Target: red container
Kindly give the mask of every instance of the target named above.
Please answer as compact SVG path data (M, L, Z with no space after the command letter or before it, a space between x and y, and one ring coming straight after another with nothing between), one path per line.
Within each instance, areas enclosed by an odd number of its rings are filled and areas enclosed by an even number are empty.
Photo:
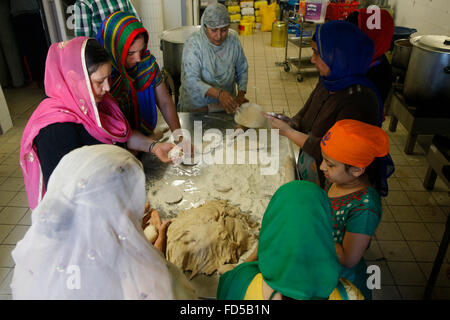
M335 20L344 20L352 13L357 10L360 3L357 1L353 1L350 3L329 3L327 9L326 16L326 20L330 21Z

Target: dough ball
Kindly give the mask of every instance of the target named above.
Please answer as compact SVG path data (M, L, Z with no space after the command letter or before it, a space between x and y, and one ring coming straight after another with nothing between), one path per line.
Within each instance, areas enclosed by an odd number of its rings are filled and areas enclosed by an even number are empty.
M248 128L261 128L266 126L266 119L262 113L263 109L259 105L252 103L245 103L240 107L236 113L234 118L235 122L239 124Z
M158 231L154 225L148 225L144 230L144 234L146 237L150 242L150 243L154 243L156 240L158 236Z
M170 186L165 186L160 190L158 191L156 196L159 197L163 201L168 204L173 204L177 203L181 201L183 197L182 193L178 188Z
M185 271L192 271L191 279L199 273L212 274L222 266L237 263L240 256L254 244L256 240L252 230L257 228L258 224L252 221L248 215L244 214L236 207L232 206L225 200L212 200L201 206L183 211L173 220L168 229L167 236L167 248L166 253L167 259Z
M169 152L168 154L169 160L170 158L173 162L178 164L182 161L184 153L182 149L178 146L174 146Z

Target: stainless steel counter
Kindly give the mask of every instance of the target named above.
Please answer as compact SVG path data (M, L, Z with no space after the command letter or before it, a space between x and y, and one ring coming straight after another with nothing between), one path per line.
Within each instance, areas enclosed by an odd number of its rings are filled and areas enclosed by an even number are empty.
M177 216L179 212L199 205L206 200L219 199L225 199L240 207L243 212L247 212L257 220L261 219L265 209L273 193L279 187L286 182L295 179L295 161L293 149L291 143L288 139L277 134L272 136L272 130L254 130L250 129L246 131L246 136L256 131L259 141L264 141L264 135L267 139L264 149L246 151L245 163L236 163L239 156L235 154L234 162L223 164L217 162L211 163L211 159L217 155L219 160L221 146L209 154L199 155L200 161L197 165L171 164L164 164L155 157L147 154L142 159L146 176L146 185L150 205L158 210L163 218L172 218ZM201 149L202 138L205 132L213 132L208 129L216 129L216 134L223 133L223 139L222 149L227 150L227 142L231 132L238 127L232 116L224 113L179 113L182 128L187 130L191 135L191 140L197 149ZM169 205L162 201L158 195L158 191L165 186L173 187L183 193L183 200L176 204ZM214 183L219 183L226 180L233 181L233 190L226 192L219 192L213 189ZM261 152L270 158L269 164L261 160ZM250 163L251 156L258 158L258 163ZM268 174L269 168L273 170L273 174ZM226 156L222 157L225 163Z

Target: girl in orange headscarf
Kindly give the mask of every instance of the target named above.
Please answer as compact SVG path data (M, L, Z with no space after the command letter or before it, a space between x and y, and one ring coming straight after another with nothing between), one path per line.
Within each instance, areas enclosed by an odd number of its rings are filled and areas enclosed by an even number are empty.
M340 276L354 283L367 299L371 299L371 293L366 284L367 280L366 265L362 258L381 219L382 210L380 198L377 188L380 175L378 162L380 158L386 156L389 151L389 140L387 135L381 128L354 120L340 120L332 127L323 138L321 142L321 148L323 159L320 168L326 177L325 189L331 202L333 214L333 232L337 254L342 267Z

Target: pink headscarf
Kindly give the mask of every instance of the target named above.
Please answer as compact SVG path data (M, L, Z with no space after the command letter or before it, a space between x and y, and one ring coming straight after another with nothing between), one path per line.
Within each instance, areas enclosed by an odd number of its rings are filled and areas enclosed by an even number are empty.
M26 126L21 140L20 161L30 208L34 209L42 198L45 192L42 173L38 156L33 142L40 130L51 124L69 122L82 124L92 137L105 144L114 144L118 142L125 142L130 138L132 131L126 119L120 110L117 103L108 93L98 105L95 101L85 61L85 51L86 43L91 38L79 37L70 41L53 44L50 48L47 56L44 82L47 98L41 102L30 118Z

